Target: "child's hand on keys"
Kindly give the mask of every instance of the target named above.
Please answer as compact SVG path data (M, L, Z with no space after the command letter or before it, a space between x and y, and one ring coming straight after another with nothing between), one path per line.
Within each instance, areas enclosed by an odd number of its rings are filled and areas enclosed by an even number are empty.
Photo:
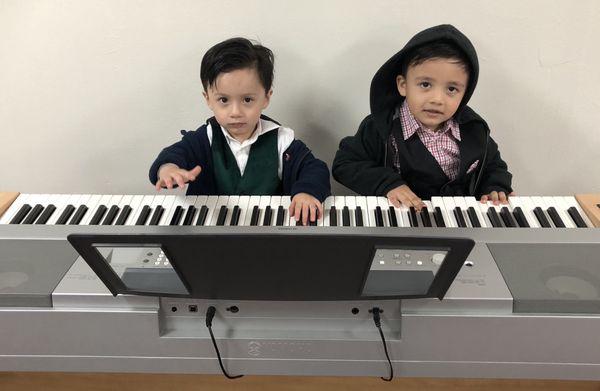
M501 192L493 191L488 194L482 195L481 199L481 203L485 203L489 201L493 202L494 205L504 204L508 204L508 197L514 195L514 192L511 193L507 195L505 192L499 191Z
M304 226L308 225L309 221L314 223L319 217L323 215L323 208L322 204L319 200L307 193L297 193L292 199L289 209L289 215L295 218L296 222L301 221Z
M172 163L166 163L159 168L158 175L158 179L155 185L157 191L163 188L172 189L176 185L180 188L185 188L185 184L188 182L194 181L201 171L201 167L197 166L190 170L181 169L176 165Z
M386 195L389 201L396 207L400 207L401 204L407 207L414 207L419 212L425 205L421 199L411 191L411 189L406 185L401 185L389 191Z

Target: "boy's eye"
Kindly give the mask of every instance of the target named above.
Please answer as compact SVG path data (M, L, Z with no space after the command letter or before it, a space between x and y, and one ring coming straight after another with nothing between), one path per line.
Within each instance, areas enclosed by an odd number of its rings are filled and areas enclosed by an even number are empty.
M421 82L420 84L419 82L419 86L423 88L428 88L432 85L428 82Z
M458 89L455 87L449 87L448 90L450 93L454 93L453 94L458 92Z
M221 97L217 99L219 100L218 101L222 103L227 103L228 99L225 97Z
M249 103L253 101L254 99L250 97L246 97L245 99L244 97L244 102L247 103Z

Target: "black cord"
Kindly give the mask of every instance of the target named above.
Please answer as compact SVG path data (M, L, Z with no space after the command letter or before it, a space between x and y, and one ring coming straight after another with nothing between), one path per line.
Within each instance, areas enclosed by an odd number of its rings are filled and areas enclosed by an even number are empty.
M390 359L384 335L381 328L381 321L380 314L382 311L377 307L373 307L370 311L373 315L373 320L380 334L382 341L384 349L385 354L389 364L390 370L390 376L387 378L381 377L382 380L387 381L392 381L394 374L393 367Z
M212 341L214 347L217 355L219 364L222 371L225 377L229 379L235 379L243 377L245 375L239 375L233 376L229 375L223 365L220 353L215 340L212 329L212 321L214 317L217 309L213 306L209 306L206 313L206 325L209 331Z

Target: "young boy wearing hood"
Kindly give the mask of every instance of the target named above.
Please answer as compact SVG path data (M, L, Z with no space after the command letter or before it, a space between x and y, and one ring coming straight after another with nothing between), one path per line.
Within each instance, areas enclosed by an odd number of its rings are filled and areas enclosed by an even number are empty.
M485 121L467 105L478 80L478 61L475 49L467 37L451 25L441 25L424 30L416 35L378 70L371 83L370 102L371 113L362 122L355 136L342 139L334 160L332 170L334 179L362 195L386 196L396 208L402 204L420 209L423 205L422 199L429 199L433 196L461 196L474 195L483 201L506 202L508 194L512 192L511 183L512 178Z

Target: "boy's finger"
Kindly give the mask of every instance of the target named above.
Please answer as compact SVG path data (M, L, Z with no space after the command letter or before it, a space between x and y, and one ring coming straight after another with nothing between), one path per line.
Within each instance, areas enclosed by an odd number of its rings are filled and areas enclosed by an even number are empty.
M482 195L480 201L482 203L487 203L487 202L489 198L490 197L486 194L487 195Z
M305 227L307 225L309 217L309 206L308 204L304 204L302 207L302 213L301 215L302 223Z
M171 177L166 177L164 180L166 188L168 189L172 189L173 187L173 183Z
M499 194L499 198L500 202L504 204L508 203L506 194L504 192L500 192Z
M314 222L317 220L317 216L318 210L316 205L311 205L310 208L310 214L309 219L310 217L310 222Z
M192 175L193 175L194 178L198 176L201 172L201 170L202 170L200 166L196 166L191 170L188 172Z
M498 192L496 191L492 191L490 194L491 200L492 200L494 205L497 205L498 203Z
M322 219L323 213L323 206L321 202L320 201L317 205L318 215L317 213L316 220L318 220L320 216Z
M162 187L164 184L163 180L159 179L159 181L158 179L155 185L155 187L157 191L160 191Z
M393 196L389 196L388 199L389 202L392 203L395 207L399 208L402 201L397 198L399 197Z
M294 214L295 207L296 205L296 201L292 200L290 205L288 209L290 217L291 216L295 215Z

